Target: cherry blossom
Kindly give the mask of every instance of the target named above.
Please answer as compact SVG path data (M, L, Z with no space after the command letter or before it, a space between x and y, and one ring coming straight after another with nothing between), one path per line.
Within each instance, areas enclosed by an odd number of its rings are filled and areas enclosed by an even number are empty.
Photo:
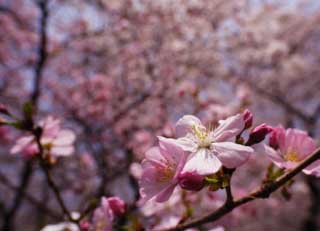
M61 156L67 156L71 155L74 151L73 144L75 140L75 134L71 130L67 129L61 129L60 124L60 120L50 116L45 119L40 121L38 125L42 128L41 140L40 141L45 153L56 157ZM29 135L20 138L17 140L15 146L12 147L11 152L12 154L21 153L25 157L29 157L35 155L39 152L37 144L34 135Z
M292 169L296 166L307 157L316 149L316 145L314 140L304 131L297 129L291 129L293 128L285 129L281 126L274 129L270 136L270 146L263 144L259 144L257 147L258 152L260 151L266 153L270 160L280 168ZM315 174L319 166L320 162L316 162L302 171L308 174Z
M169 141L174 144L191 153L182 172L195 172L201 175L206 175L215 173L223 166L230 168L235 168L246 162L253 150L251 147L249 147L235 143L235 138L245 127L245 122L241 114L237 114L237 115L230 117L225 120L220 120L219 125L216 129L206 128L197 117L190 115L183 116L176 124L176 130L179 137L178 139L170 139Z
M155 197L157 202L163 202L168 200L175 188L178 184L178 177L184 166L186 159L186 155L184 151L179 147L172 144L168 139L163 137L159 137L159 146L149 149L146 153L146 158L142 161L143 172L141 178L139 182L140 186L140 193L142 198L141 203L142 203L154 197Z

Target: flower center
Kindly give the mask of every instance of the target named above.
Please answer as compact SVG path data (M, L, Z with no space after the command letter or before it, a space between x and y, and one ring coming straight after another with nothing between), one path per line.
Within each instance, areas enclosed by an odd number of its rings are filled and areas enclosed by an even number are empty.
M284 155L284 159L288 161L294 162L298 162L300 161L298 157L297 152L293 151L291 151L289 152Z
M194 126L193 125L192 130L194 135L198 140L198 144L199 148L210 148L212 142L209 138L208 136L209 132L205 129Z
M175 172L174 171L172 167L168 166L163 169L159 171L162 173L157 177L159 182L166 182L170 181L173 177Z

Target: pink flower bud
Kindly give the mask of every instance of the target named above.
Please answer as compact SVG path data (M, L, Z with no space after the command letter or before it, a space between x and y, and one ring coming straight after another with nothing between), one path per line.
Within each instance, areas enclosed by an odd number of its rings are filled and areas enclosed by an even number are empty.
M262 142L269 133L273 131L273 129L272 127L265 124L262 124L258 126L251 131L250 134L249 138L246 144L246 145L250 146L254 144L256 144Z
M88 231L90 227L90 223L88 221L84 221L80 223L80 227L82 231Z
M244 118L245 125L244 129L247 129L251 127L253 122L253 116L251 112L247 109L243 112L242 116L243 114L243 120Z
M109 204L109 206L113 213L117 216L121 216L125 214L126 210L126 205L124 201L117 197L111 197L107 199L107 200Z
M201 190L204 186L205 185L204 176L200 175L195 172L185 172L187 173L180 174L178 178L180 187L184 189L193 191L197 191Z

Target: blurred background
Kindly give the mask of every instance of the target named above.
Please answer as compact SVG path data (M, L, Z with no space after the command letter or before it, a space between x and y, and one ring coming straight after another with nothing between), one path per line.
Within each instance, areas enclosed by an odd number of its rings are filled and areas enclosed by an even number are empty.
M73 156L59 160L53 170L53 174L69 209L73 211L82 211L90 200L103 196L118 195L131 205L133 214L152 227L162 226L166 221L156 215L165 208L151 209L146 206L138 210L134 205L139 197L137 183L141 159L147 149L156 144L156 135L174 137L174 124L183 114L195 114L207 123L215 123L221 119L249 108L254 114L254 124L265 122L275 126L280 124L305 130L319 142L320 132L320 1L316 0L81 0L0 0L0 103L7 105L12 113L21 118L21 107L27 100L36 104L38 120L50 114L63 120L63 126L71 129L77 134L76 151ZM17 231L39 230L47 224L63 221L59 207L38 165L8 152L15 140L23 134L7 127L0 127L0 230ZM258 201L235 210L233 214L219 222L229 231L259 230L312 231L320 230L320 182L312 177L299 176L290 190L292 196L289 201L278 192L268 200ZM256 187L264 176L267 164L264 156L253 157L248 166L242 166L234 181L236 196L240 196ZM220 201L218 192L208 209L205 202L198 210L198 215L211 210ZM165 207L167 213L176 213L173 203Z

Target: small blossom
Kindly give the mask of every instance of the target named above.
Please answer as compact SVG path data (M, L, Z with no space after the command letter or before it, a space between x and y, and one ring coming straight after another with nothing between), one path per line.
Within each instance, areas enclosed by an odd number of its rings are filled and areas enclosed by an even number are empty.
M272 147L263 144L255 146L258 152L266 153L270 160L280 168L284 168L291 169L295 167L302 161L307 157L316 149L316 145L314 140L305 132L297 129L289 129L285 130L283 127L279 127L274 129L270 136L271 140ZM320 166L320 162L317 161L311 165L303 170L306 174L312 174L316 175Z
M140 186L140 193L142 198L141 203L143 203L148 200L154 197L157 202L163 202L169 199L174 190L178 183L178 176L184 166L186 159L186 154L182 149L175 145L169 142L167 138L159 137L159 147L154 147L150 149L146 152L146 157L142 163L143 172L141 178L139 182Z
M227 119L219 121L219 125L215 130L205 128L197 117L190 115L183 116L176 124L177 135L181 137L177 139L167 139L172 143L191 153L182 172L195 172L201 175L207 175L215 173L219 170L222 165L228 168L235 168L243 164L254 150L250 147L249 147L234 143L235 137L245 128L245 122L242 115L238 114Z
M46 154L50 154L54 156L66 156L71 155L74 151L73 144L75 140L75 134L70 130L60 128L60 120L54 118L50 116L44 120L40 121L38 125L42 128L42 133L40 142ZM34 136L30 135L28 136L24 136L17 140L16 144L12 147L11 152L12 154L21 153L25 157L29 157L34 155L39 152L37 144Z
M94 211L92 220L92 224L89 230L92 231L110 231L114 230L112 229L113 223L116 217L123 215L125 212L125 202L121 200L121 199L117 197L113 197L107 198L103 197L101 200L101 205Z

